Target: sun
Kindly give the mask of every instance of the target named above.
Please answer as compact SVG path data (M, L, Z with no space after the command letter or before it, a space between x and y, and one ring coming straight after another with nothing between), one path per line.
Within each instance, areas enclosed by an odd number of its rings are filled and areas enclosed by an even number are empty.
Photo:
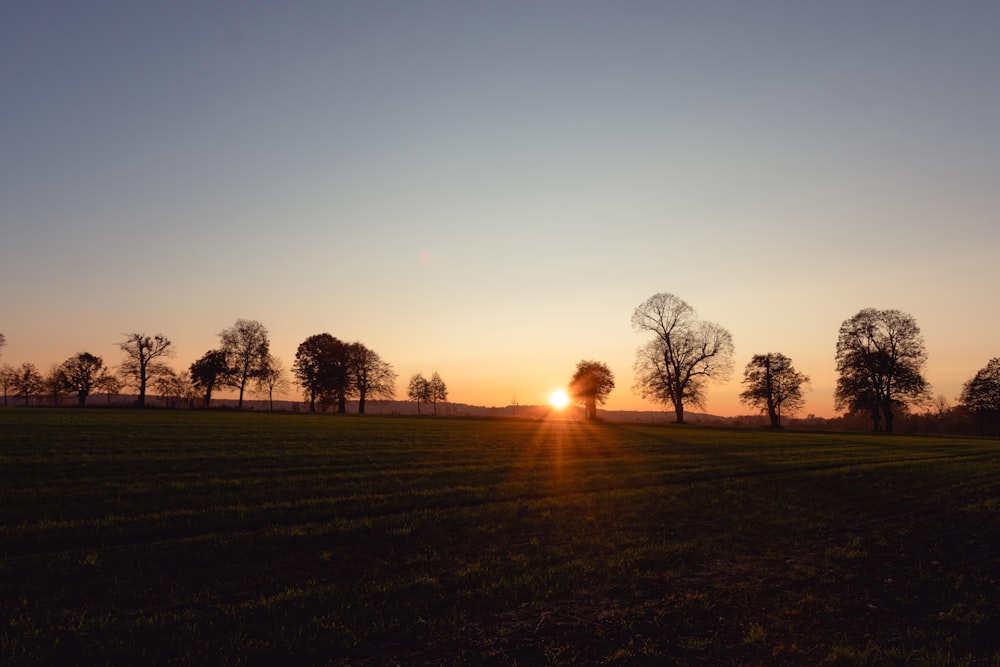
M558 389L551 392L549 396L549 402L552 407L558 409L563 409L569 404L570 398L565 390Z

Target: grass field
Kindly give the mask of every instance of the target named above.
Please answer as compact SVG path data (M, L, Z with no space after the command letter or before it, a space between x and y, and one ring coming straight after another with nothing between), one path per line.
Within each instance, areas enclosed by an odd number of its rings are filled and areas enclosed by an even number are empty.
M0 409L0 664L420 664L570 665L575 664L1000 665L1000 443L991 441L584 423L322 416L180 411Z

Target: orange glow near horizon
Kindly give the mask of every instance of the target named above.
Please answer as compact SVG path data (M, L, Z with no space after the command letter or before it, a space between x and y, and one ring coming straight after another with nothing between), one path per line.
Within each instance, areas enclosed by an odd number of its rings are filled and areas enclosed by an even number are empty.
M568 406L570 402L570 398L565 390L558 389L551 392L549 396L549 402L552 407L558 410L561 410Z

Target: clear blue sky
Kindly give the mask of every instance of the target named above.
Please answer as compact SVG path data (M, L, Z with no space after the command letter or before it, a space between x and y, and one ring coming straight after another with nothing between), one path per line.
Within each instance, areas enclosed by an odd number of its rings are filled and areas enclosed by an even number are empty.
M272 332L272 350L290 366L298 343L316 332L364 342L397 368L401 396L410 373L440 371L456 401L493 405L543 402L583 358L606 361L618 378L608 408L652 408L631 393L632 359L643 339L630 329L631 310L655 292L672 292L732 332L736 347L734 380L710 389L709 412L746 413L736 400L742 368L754 353L783 352L814 380L805 411L831 415L838 325L864 307L896 308L914 315L925 336L933 391L954 401L963 382L1000 352L996 298L1000 236L1000 4L989 2L300 2L38 2L2 4L0 20L0 330L8 338L0 362L47 367L85 349L117 364L122 332L165 333L177 346L172 365L181 370L218 342L217 333L239 318L258 319Z

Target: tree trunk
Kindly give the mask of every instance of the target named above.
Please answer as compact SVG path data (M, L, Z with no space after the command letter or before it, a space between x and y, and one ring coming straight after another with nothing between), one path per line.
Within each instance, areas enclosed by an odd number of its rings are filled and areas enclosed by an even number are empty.
M894 416L890 408L884 408L885 418L885 432L890 434L893 433L893 422Z
M596 419L596 400L594 396L589 396L586 398L585 409L585 419L590 420Z
M680 424L684 424L684 407L682 401L674 401L674 405L676 418L676 423Z
M241 383L239 392L238 407L241 410L243 406L244 390L246 382L245 376Z
M365 409L366 393L363 391L359 391L359 397L358 408L359 414L365 414Z

